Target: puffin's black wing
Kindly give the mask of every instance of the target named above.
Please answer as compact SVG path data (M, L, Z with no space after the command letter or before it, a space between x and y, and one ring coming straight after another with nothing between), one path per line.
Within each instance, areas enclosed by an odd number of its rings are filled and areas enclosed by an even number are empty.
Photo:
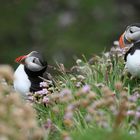
M124 57L124 60L127 61L127 58L128 54L133 55L136 50L140 50L140 42L138 42L134 43L134 44L126 53Z
M131 54L132 48L131 48L125 53L124 57L125 63L127 60L128 53L129 54Z

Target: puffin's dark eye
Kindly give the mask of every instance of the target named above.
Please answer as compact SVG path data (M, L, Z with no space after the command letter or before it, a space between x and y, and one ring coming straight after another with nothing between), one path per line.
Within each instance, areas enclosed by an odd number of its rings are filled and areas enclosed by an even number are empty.
M36 59L35 61L35 57L33 60L33 63L35 63Z
M130 27L130 33L133 33L133 31Z

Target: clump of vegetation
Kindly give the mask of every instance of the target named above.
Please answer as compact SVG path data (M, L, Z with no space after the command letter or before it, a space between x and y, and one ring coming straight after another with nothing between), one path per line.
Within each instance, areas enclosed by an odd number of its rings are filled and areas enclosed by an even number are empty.
M30 103L27 103L21 99L22 98L18 94L13 91L12 87L7 84L7 83L11 83L11 82L13 79L13 71L11 67L6 65L0 65L0 139L3 140L42 140L43 138L43 129L39 128L36 119L36 115L35 111L32 107ZM5 78L6 80L6 81L4 80Z
M0 111L1 115L0 116L1 125L0 130L1 132L1 127L7 128L8 132L3 130L2 136L13 138L14 140L18 140L20 136L26 139L35 139L34 136L39 133L40 140L43 136L45 140L61 140L59 139L68 140L95 140L103 140L106 138L112 140L112 139L121 140L126 139L130 140L134 139L139 140L140 103L139 105L140 97L140 88L139 79L131 77L127 72L125 68L124 56L125 50L121 50L118 46L113 46L109 52L104 53L100 56L94 55L88 62L83 56L83 60L80 59L76 60L76 64L70 70L66 70L63 64L58 65L58 70L62 73L56 79L56 86L54 87L51 81L45 81L39 84L40 86L45 88L43 90L33 93L29 93L28 97L30 104L24 104L17 94L12 94L12 90L9 86L5 86L8 88L0 88L2 93L0 97L1 102ZM42 129L37 126L35 119L36 116L39 124L44 128L46 133L44 134ZM32 104L37 113L37 114L31 109ZM11 92L9 95L5 94ZM14 133L18 131L20 133ZM3 78L7 79L6 77Z
M139 102L140 96L140 84L138 83L138 79L132 79L127 72L125 68L124 59L123 59L125 51L116 46L111 48L110 52L103 53L102 56L94 56L88 61L84 58L84 60L78 59L75 66L74 65L70 71L67 71L63 65L59 65L59 70L63 74L57 78L56 87L50 87L46 82L41 83L41 86L45 86L43 90L30 95L29 98L34 102L34 106L38 113L38 119L40 124L44 124L49 131L48 136L49 139L62 139L66 140L77 139L102 139L106 136L111 139L124 139L128 137L131 139L137 138L139 134L139 130L140 110ZM103 135L101 134L103 131Z

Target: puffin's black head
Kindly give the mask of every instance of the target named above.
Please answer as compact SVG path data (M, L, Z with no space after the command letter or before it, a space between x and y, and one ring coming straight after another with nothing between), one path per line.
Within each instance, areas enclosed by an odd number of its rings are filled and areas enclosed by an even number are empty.
M47 62L46 62L41 54L42 53L40 53L36 51L33 51L27 55L21 56L17 58L16 59L15 61L19 63L20 63L24 64L26 68L32 71L39 71L45 68L47 68Z
M122 48L129 45L131 46L133 43L140 41L140 23L134 23L136 24L132 24L128 26L127 27L125 31L121 36L119 40L120 47L122 47Z
M128 27L135 27L133 26L138 27L140 28L140 23L132 23L134 24L129 24L131 25L127 26L126 30Z

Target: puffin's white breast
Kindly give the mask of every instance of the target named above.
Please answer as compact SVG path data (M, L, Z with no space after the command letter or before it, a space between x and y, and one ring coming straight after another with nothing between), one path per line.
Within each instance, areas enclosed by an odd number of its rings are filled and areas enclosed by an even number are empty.
M126 64L126 66L128 70L133 76L137 76L140 77L140 50L135 50L134 54L133 55L129 54L128 53Z
M29 92L31 84L31 82L29 80L27 75L24 70L24 65L20 64L18 68L16 70L14 74L14 87L16 91L24 95L25 95Z

